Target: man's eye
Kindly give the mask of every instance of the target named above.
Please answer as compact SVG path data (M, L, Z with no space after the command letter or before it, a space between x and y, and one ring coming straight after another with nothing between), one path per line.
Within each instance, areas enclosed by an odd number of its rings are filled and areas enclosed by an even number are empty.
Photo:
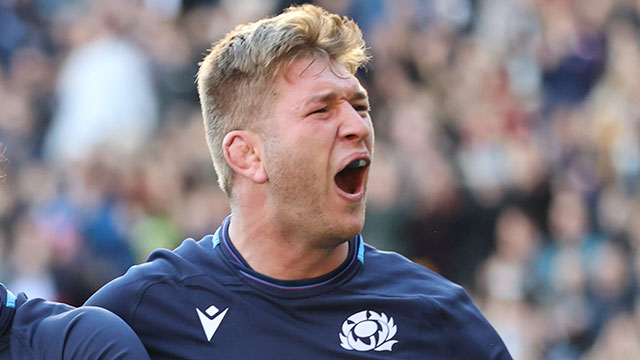
M324 113L328 112L328 108L326 107L322 107L324 108L321 108L311 112L309 115L317 114L320 113Z
M368 112L370 111L370 107L367 105L353 105L353 107L356 111L361 112Z

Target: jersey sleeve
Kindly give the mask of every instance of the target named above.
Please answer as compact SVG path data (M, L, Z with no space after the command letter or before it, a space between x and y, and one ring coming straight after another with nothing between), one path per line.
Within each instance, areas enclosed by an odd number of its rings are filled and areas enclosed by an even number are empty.
M102 308L90 307L74 308L64 304L46 301L42 299L29 299L22 293L16 297L0 284L0 360L41 359L63 360L72 359L101 359L106 360L117 359L122 360L149 359L147 352L139 339L130 327L116 315Z
M13 359L117 359L122 360L149 359L146 350L132 329L121 319L116 315L104 309L95 307L87 307L73 308L63 304L48 302L42 299L33 299L24 303L16 312L13 325L11 339L11 352Z

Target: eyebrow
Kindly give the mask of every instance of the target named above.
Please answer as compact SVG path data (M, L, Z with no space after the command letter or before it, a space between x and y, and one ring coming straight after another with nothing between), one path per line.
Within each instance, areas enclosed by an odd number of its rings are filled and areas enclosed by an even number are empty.
M320 102L319 103L332 101L338 97L337 93L333 90L329 91L312 97L304 102L303 106L307 106L308 104ZM355 92L349 99L349 101L360 100L368 100L368 96L367 91L361 88Z
M350 101L357 100L368 100L368 95L365 89L361 88L350 98Z

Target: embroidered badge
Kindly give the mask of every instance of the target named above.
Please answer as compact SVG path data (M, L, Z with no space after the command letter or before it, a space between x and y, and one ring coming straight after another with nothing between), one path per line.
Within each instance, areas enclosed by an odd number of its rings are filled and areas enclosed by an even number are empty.
M391 339L396 335L397 327L392 318L383 313L379 313L369 310L364 310L350 316L342 325L342 331L339 335L342 347L347 350L364 351L392 351L392 347L399 341Z

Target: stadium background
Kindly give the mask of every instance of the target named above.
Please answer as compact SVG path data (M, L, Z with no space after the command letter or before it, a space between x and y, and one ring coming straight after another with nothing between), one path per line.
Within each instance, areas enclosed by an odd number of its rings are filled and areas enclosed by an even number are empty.
M362 28L374 61L358 75L371 94L377 146L370 182L365 240L384 249L396 250L464 285L504 339L515 359L640 359L640 309L638 281L640 266L640 0L335 0L315 3L355 19ZM293 2L270 0L121 0L109 1L1 0L0 5L0 139L5 149L7 178L0 187L0 280L18 292L79 305L96 289L159 247L174 248L182 239L211 233L229 211L224 195L218 189L203 134L193 75L207 47L235 25L275 13Z

